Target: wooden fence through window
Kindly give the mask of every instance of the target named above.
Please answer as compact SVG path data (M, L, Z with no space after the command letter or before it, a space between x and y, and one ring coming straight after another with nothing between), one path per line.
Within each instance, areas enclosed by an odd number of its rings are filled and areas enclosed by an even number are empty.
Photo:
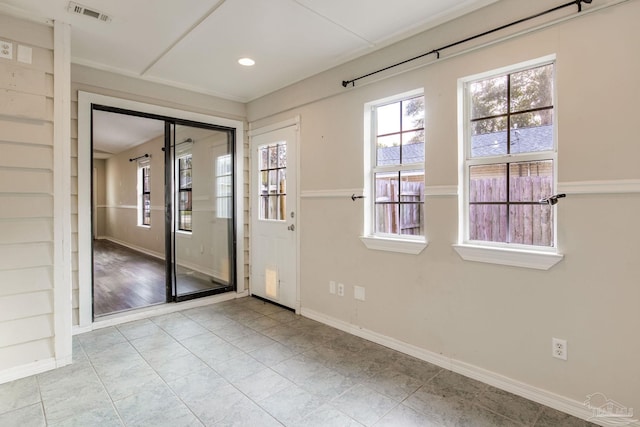
M548 176L511 176L510 181L510 202L533 202L529 204L509 204L509 219L507 215L506 178L479 178L471 180L469 200L479 204L469 204L469 234L470 240L474 240L517 243L540 246L550 246L554 245L553 234L553 210L551 206L536 203L541 199L552 194L552 178ZM488 202L495 204L482 204ZM494 202L504 202L499 204Z

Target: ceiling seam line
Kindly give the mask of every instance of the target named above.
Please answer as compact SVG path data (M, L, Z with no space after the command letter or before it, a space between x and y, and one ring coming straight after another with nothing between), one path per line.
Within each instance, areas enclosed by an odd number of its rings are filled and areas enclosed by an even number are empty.
M317 11L302 3L298 0L293 0L295 3L311 12L313 14L318 16L332 24L337 26L357 38L366 43L371 47L375 47L375 43L362 36L339 23L324 15Z
M165 56L179 43L195 30L199 26L214 13L216 12L218 8L224 4L226 0L221 0L217 3L200 18L163 51L146 67L143 70L140 74L140 76L143 76Z

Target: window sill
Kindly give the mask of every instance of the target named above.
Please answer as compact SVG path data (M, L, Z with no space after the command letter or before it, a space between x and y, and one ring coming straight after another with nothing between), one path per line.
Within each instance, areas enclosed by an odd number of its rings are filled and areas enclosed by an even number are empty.
M528 250L505 248L501 248L463 244L455 244L453 247L463 260L527 268L543 270L548 270L563 259L564 255L556 253Z
M139 224L136 226L143 229L147 229L147 230L151 228L151 226L149 225Z
M425 238L417 240L387 238L370 236L361 236L360 239L368 249L409 254L418 255L429 245Z

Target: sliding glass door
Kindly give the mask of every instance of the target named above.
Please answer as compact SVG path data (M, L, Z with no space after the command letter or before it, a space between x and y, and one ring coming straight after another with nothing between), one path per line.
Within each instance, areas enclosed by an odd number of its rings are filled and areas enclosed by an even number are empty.
M93 198L92 221L92 300L94 317L169 302L175 302L235 290L235 244L234 159L235 129L228 128L93 104L91 142L94 155L92 163Z
M167 135L165 143L169 149L167 159L170 166L167 173L167 230L171 238L167 249L171 259L167 262L172 268L167 290L172 300L177 301L234 290L234 240L234 167L234 131L189 123L167 123Z

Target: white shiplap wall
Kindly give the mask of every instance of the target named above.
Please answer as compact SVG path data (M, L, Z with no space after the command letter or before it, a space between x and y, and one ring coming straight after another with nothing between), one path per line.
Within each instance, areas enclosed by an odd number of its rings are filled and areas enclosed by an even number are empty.
M54 262L53 137L54 81L53 29L47 26L23 21L0 15L0 39L13 43L13 59L0 59L0 372L55 357L54 334L54 303L53 268ZM16 60L18 44L32 49L32 63L23 63Z

